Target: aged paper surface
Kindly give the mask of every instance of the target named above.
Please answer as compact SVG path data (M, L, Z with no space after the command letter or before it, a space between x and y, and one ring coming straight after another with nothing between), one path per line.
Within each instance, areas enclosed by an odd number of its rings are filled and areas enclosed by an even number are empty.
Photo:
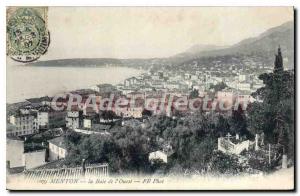
M7 81L7 108L6 153L7 189L12 190L294 190L294 156L294 135L295 130L294 113L294 7L7 7L6 59Z

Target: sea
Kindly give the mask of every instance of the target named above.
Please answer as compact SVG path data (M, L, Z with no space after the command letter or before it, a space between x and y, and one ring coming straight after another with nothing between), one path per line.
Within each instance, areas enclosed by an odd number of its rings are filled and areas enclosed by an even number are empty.
M144 71L142 70L125 67L110 66L100 67L47 67L43 67L20 65L7 65L6 70L6 87L6 103L14 103L26 100L24 99L45 96L53 96L57 94L73 90L92 87L98 84L108 83L113 85L121 83L127 78L140 75Z

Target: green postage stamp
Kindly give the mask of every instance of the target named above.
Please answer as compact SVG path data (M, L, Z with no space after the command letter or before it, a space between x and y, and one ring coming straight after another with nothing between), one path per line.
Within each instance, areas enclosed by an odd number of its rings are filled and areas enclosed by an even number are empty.
M37 60L41 55L45 54L49 45L50 41L50 36L49 32L47 28L47 7L21 7L17 8L13 7L7 9L7 52L10 57L14 60L20 62L31 62Z

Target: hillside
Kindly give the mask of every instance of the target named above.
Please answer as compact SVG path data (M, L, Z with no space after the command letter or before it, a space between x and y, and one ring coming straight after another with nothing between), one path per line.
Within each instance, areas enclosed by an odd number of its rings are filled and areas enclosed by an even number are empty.
M259 54L265 56L267 61L272 62L274 59L274 55L279 45L280 45L284 57L288 59L289 68L294 65L294 23L291 21L281 25L277 27L272 28L263 33L257 37L247 39L240 42L229 47L221 49L211 50L202 51L191 56L185 57L181 56L181 59L185 59L186 61L198 59L202 57L209 57L231 55L236 55L243 54L247 55L254 54ZM172 57L173 62L180 59L176 59L176 56ZM184 61L179 63L186 63Z
M148 68L152 65L175 65L175 67L196 60L200 62L202 58L209 57L213 58L219 56L226 56L253 55L257 55L264 58L264 61L273 65L274 57L279 44L288 67L292 68L294 65L294 25L293 21L291 21L270 29L258 36L253 38L249 38L231 46L224 47L220 46L196 44L182 53L166 58L138 59L118 59L110 58L70 59L64 59L44 61L40 61L28 64L28 65L39 66L73 66L84 67L86 66L91 67L109 65L128 66L138 68Z

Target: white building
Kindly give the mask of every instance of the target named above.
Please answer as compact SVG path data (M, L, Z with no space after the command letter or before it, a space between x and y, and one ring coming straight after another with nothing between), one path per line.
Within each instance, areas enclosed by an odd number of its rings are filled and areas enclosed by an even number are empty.
M239 90L246 91L251 91L251 84L246 82L242 82L244 83L238 83L237 87L238 87Z
M66 126L69 128L79 128L80 124L79 126L79 111L69 111L67 112L66 121Z
M46 164L45 160L46 154L46 150L42 150L24 153L24 142L21 140L17 138L7 138L6 143L6 159L8 166L9 169L20 168L22 169L18 172L20 172L24 170L25 169L29 169L37 167Z
M167 153L166 153L162 151L158 150L159 151L151 152L149 155L149 161L152 162L155 160L161 160L165 163L169 162L168 161L168 157Z
M124 84L125 87L128 87L135 84L136 82L137 84L138 79L135 77L130 77L132 78L125 79Z
M196 75L191 75L191 80L198 80L200 78Z
M92 120L90 119L83 119L83 128L91 129L92 127Z
M242 74L238 75L238 78L239 82L244 82L246 79L246 75Z
M38 167L42 165L46 164L45 157L46 159L46 150L38 150L40 151L28 152L23 154L23 158L25 167L26 169L30 169Z
M66 126L66 116L67 112L65 111L56 111L49 107L43 107L41 108L40 108L37 114L37 118L38 124L39 129L42 129L57 128Z
M67 156L67 151L63 136L62 136L55 138L48 141L49 143L49 161L53 161L64 158Z
M21 140L17 138L7 138L6 141L6 160L9 168L25 167L24 166L23 156L24 150L24 142Z
M177 82L166 82L168 83L164 83L164 88L169 89L179 89L179 83Z
M35 116L29 113L27 114L25 114L21 112L18 113L13 115L12 114L9 118L9 121L14 127L15 128L10 131L10 136L22 136L34 134L38 132L38 125L37 120Z
M164 149L162 150L160 150L153 152L152 151L149 155L149 161L152 162L155 160L161 160L165 163L169 162L168 161L168 159L174 152L170 144L164 144L162 148Z

